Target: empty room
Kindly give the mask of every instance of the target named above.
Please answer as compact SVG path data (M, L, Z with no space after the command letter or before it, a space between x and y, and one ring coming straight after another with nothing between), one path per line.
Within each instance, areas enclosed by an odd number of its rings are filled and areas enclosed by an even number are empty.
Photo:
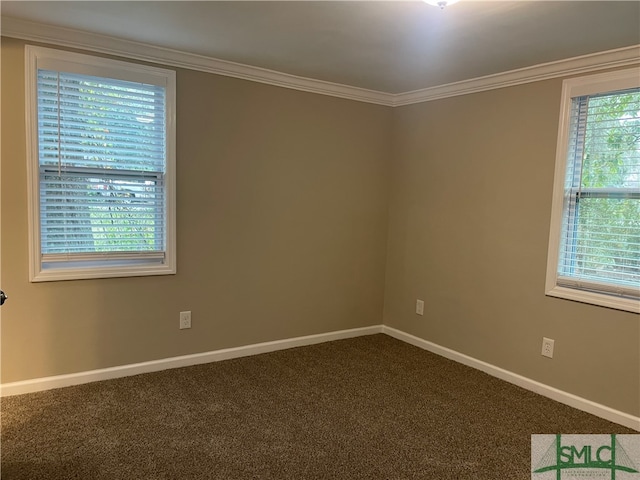
M581 478L626 480L640 478L640 7L638 1L1 1L0 323L0 474L3 480L314 479L555 480Z

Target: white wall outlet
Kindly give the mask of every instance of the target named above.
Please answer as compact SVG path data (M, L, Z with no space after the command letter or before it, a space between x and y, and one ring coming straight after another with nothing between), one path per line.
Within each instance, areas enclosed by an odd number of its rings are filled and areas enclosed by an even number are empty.
M185 312L180 312L180 319L179 328L182 329L186 329L191 328L191 311L183 311Z
M416 314L421 315L425 314L424 313L424 301L419 299L417 300L416 301Z
M541 354L546 357L553 358L554 346L554 341L555 340L544 337L543 338L542 346L542 350Z

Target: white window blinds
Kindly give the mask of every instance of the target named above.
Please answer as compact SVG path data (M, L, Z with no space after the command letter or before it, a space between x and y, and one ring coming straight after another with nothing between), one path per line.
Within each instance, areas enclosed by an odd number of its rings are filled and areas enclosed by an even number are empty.
M32 282L176 274L175 183L176 72L168 69L42 47L27 45L25 49L28 196L29 208L29 277Z
M640 297L640 89L635 89L596 95L586 95L573 98L571 105L568 154L564 194L563 222L558 263L558 285L615 295L636 298Z
M165 87L80 74L38 69L37 76L38 146L40 189L40 236L43 261L50 262L74 260L81 261L108 254L125 258L127 253L162 255L165 250L165 226L166 118Z

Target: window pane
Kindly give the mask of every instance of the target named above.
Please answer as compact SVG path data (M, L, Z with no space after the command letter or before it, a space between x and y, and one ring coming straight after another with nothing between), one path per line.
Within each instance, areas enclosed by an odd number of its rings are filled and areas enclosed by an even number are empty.
M587 188L617 187L640 188L640 94L636 91L593 97L589 98L587 116L581 186Z
M640 273L640 199L583 198L579 202L574 241L567 246L566 259L562 274L587 279L632 286L637 284Z
M38 117L41 217L41 254L73 254L160 251L164 250L164 193L163 174L165 170L165 91L162 87L106 78L63 72L38 70Z
M573 98L571 115L572 115L568 149L568 160L565 187L564 226L559 259L558 272L560 276L591 282L588 288L593 289L593 282L637 288L640 276L640 90L633 90Z
M40 165L50 165L95 168L115 168L131 170L164 171L165 155L165 91L162 87L69 73L38 70L38 121Z
M128 178L120 175L109 175L83 174L79 172L62 175L44 172L41 176L41 241L43 254L140 251L164 251L164 191L162 179L151 177Z

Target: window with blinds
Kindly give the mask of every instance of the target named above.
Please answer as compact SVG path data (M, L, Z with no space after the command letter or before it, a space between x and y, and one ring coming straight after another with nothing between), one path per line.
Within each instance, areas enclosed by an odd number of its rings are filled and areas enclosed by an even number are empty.
M602 305L637 311L640 294L640 91L638 71L634 69L627 77L619 72L591 77L592 82L578 80L565 86L566 106L564 141L559 143L564 159L562 171L556 171L556 184L561 174L561 202L560 229L552 229L552 235L559 235L555 250L550 250L555 275L551 287L557 293L566 289L578 292L573 299L589 301L600 295ZM607 87L630 87L603 91Z
M82 55L32 47L30 65L34 79L33 126L35 132L31 141L37 145L31 162L34 180L37 175L37 221L36 236L38 240L36 266L32 279L59 279L175 273L173 253L173 126L174 72Z

